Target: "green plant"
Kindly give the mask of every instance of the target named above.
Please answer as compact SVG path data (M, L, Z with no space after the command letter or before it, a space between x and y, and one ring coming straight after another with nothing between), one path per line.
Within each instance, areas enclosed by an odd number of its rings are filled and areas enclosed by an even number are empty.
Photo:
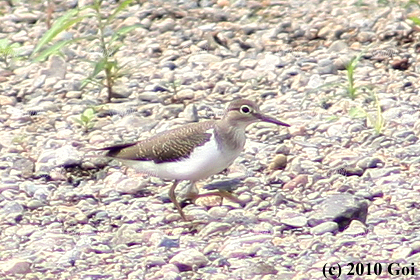
M379 103L379 100L376 93L374 91L370 91L374 97L375 103L375 115L370 114L364 109L360 107L352 107L349 111L349 115L354 118L366 118L367 122L372 126L376 134L377 135L381 134L382 131L384 126L384 119L382 115L382 110Z
M85 133L89 131L94 125L94 120L96 111L92 108L87 108L87 109L83 111L79 118L74 118L74 121L81 125Z
M95 61L87 60L93 67L91 74L84 79L81 86L82 89L91 84L101 87L106 87L108 94L107 102L110 101L114 84L116 80L123 75L122 70L124 65L120 66L115 56L122 44L117 41L122 38L127 33L141 26L139 23L131 26L125 26L114 31L112 36L107 36L103 30L108 29L112 22L120 12L128 6L134 0L129 0L121 1L108 17L103 15L101 11L103 0L95 0L93 4L82 9L72 9L56 20L52 26L39 41L33 52L32 56L34 61L43 61L54 53L59 53L63 47L81 40L94 41L98 41L102 56ZM95 35L59 41L51 45L52 40L59 34L65 30L70 28L84 19L94 17L96 20L98 32ZM81 15L81 10L92 10L92 12ZM105 76L100 76L100 72L104 72Z
M178 93L178 89L181 85L181 80L179 79L175 79L177 80L173 80L173 81L169 83L172 85L174 96Z
M96 12L94 12L98 27L98 33L95 39L99 40L100 47L103 55L98 61L88 61L94 65L92 73L82 82L82 88L89 84L95 84L99 86L104 86L107 88L108 96L108 102L110 101L112 94L112 89L116 80L124 74L120 71L124 66L119 66L118 62L114 55L122 45L117 42L119 38L136 28L143 26L138 24L130 26L122 27L113 34L109 40L107 40L104 31L107 26L109 26L113 19L126 7L134 0L127 0L120 3L110 16L104 17L101 13L101 8L102 0L95 0L92 9ZM103 70L105 74L105 81L98 81L98 76Z
M412 5L418 6L416 7L419 8L420 6L420 1L418 0L409 0L403 7L407 9L408 8Z
M21 46L17 43L10 44L10 42L6 38L4 39L0 39L0 62L4 63L4 68L8 69L10 68L13 61L13 60L17 58L17 51L16 49Z
M357 0L354 4L355 6L360 8L360 7L369 5L363 2L365 1L361 0Z
M414 24L419 25L420 25L420 19L417 17L413 16L408 18L409 19L412 21L413 21Z
M388 6L389 5L389 1L387 0L378 0L378 2L377 0L378 4L385 6Z
M32 52L31 57L35 63L36 62L43 61L53 54L59 53L61 49L65 46L80 40L89 38L84 37L76 39L61 40L49 46L42 51L41 50L46 46L52 42L52 41L57 35L73 26L75 24L83 20L88 15L81 16L77 16L79 11L75 9L72 9L57 19L49 30L42 37Z
M354 79L354 73L357 65L364 53L365 52L361 52L355 57L350 60L346 67L347 81L347 92L350 98L350 99L354 100L357 96L357 92L360 88L355 86Z

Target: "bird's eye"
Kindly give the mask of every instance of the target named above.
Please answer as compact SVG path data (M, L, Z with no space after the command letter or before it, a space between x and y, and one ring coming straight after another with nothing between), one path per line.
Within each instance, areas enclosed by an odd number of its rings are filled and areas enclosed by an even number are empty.
M244 114L250 114L252 112L252 108L251 107L247 105L244 105L240 107L240 112Z

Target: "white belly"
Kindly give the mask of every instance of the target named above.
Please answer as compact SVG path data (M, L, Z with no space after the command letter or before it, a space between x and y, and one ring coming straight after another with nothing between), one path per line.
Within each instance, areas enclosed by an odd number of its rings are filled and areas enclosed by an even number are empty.
M242 148L232 151L220 151L213 136L211 139L202 146L197 147L190 155L190 156L179 161L176 161L156 164L152 161L148 161L118 160L124 163L140 172L144 173L164 179L190 180L194 181L206 178L222 171L232 164L242 150Z

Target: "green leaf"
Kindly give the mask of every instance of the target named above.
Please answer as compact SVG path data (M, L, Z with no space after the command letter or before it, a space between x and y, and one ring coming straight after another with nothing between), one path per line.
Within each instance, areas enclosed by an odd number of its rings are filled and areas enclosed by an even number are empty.
M73 9L71 10L61 17L57 19L53 26L48 30L40 40L34 50L32 54L32 56L36 54L42 47L52 41L53 38L63 31L69 28L73 25L79 22L85 18L89 16L90 15L86 15L75 18L71 18L78 14L78 11L75 9Z
M95 67L93 73L91 75L92 78L97 76L100 72L104 70L105 68L106 59L105 58L101 58L95 65Z
M52 27L47 31L38 43L36 47L33 52L34 53L38 52L43 46L49 42L57 35L62 31L65 29L61 29L65 23L69 21L69 19L75 16L79 12L75 9L72 9L62 16L56 20Z
M16 42L17 43L13 43L12 45L9 46L12 48L17 48L21 46L20 44Z
M73 118L73 121L77 122L78 124L83 125L83 123L80 119L76 118Z
M89 119L89 121L93 119L94 117L94 113L95 113L94 109L90 108L89 108L85 110L83 114L84 115Z
M107 19L105 25L107 25L116 17L118 13L127 7L133 0L127 0L122 2L121 2L117 8L114 11Z
M40 54L33 59L33 62L36 62L43 61L53 54L57 53L60 49L66 45L71 43L74 40L67 40L65 41L61 41L56 43L50 47L41 52Z
M366 111L364 109L357 107L352 107L349 112L349 115L354 118L365 118L367 115Z
M83 90L88 84L92 83L91 79L89 78L85 78L87 79L83 79L82 84L81 82L80 90Z
M99 87L103 87L103 84L100 83L93 79L93 78L90 77L85 79L82 82L81 87L80 85L80 90L84 89L88 84L93 84Z
M335 121L339 119L339 117L334 115L333 115L329 117L325 120L330 121Z
M142 27L144 27L144 25L140 24L134 24L136 25L126 26L122 27L115 32L112 36L110 42L109 40L109 44L113 43L116 40L122 36L130 32L135 29Z
M84 123L82 124L87 124L89 121L88 117L86 115L82 114L81 117L81 121Z
M37 56L32 60L35 62L43 61L51 55L58 52L60 49L69 44L82 40L87 39L87 37L81 37L79 38L61 41L58 42L41 52L38 56Z
M116 61L108 61L105 65L105 69L109 70L113 70L112 69L117 67L117 65Z
M412 21L413 21L414 24L419 25L420 25L420 19L417 17L416 17L413 16L408 18Z
M6 38L2 39L0 39L0 49L6 48L9 44L9 40Z

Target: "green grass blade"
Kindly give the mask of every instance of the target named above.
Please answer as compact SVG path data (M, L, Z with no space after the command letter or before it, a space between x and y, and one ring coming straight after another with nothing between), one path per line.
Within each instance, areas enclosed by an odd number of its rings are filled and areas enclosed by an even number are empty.
M68 44L70 44L72 40L64 40L66 41L62 41L58 42L50 47L41 52L40 54L33 59L33 62L38 62L46 60L48 57L56 53L63 47Z
M48 30L40 40L34 50L32 54L32 56L39 51L42 47L48 43L61 32L77 22L82 20L85 16L74 19L70 19L77 15L78 11L75 9L73 9L68 12L56 20L52 27Z
M367 115L366 111L364 109L356 107L352 107L349 111L349 115L354 118L365 118Z
M37 56L34 59L33 57L33 62L36 62L43 61L51 55L57 52L62 48L67 45L83 39L86 39L84 38L75 38L77 39L73 39L60 41L51 46L43 51Z
M92 83L92 80L89 78L85 78L87 79L83 79L82 84L81 82L80 90L83 90L88 84Z
M105 69L105 65L106 61L105 58L103 58L95 64L95 67L93 73L92 73L91 77L96 77L97 75L98 74Z
M119 12L126 8L133 0L128 0L121 2L119 5L109 17L107 18L105 26L109 24L115 18Z
M109 44L113 43L114 41L135 29L141 27L145 27L141 24L134 24L136 25L126 26L125 26L117 30L113 35L110 40Z

